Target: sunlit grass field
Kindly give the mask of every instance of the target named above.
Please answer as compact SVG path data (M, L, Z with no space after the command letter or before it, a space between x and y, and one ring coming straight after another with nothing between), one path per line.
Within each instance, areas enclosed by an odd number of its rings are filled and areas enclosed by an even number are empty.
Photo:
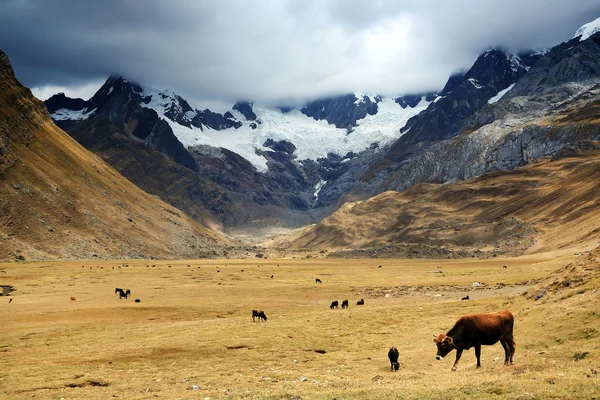
M0 396L7 399L219 399L291 399L421 399L425 398L456 399L488 398L541 399L600 398L600 291L593 292L598 279L567 295L546 297L537 301L521 293L536 290L536 283L573 259L573 251L508 259L478 260L359 260L295 259L183 261L98 261L18 263L0 264L0 284L16 287L10 297L0 297L0 360ZM450 372L455 353L438 362L432 335L447 331L461 315L496 311L509 308L515 315L516 365L507 368L502 365L504 354L500 344L482 349L482 369L476 370L473 349L464 353L457 372ZM401 371L391 373L386 351L393 345L400 350ZM251 309L264 309L269 321L252 322ZM328 308L332 300L350 300L349 310ZM116 287L132 290L132 297L126 300L113 293ZM355 305L361 297L366 305ZM470 301L459 300L468 293ZM484 285L474 288L474 281Z

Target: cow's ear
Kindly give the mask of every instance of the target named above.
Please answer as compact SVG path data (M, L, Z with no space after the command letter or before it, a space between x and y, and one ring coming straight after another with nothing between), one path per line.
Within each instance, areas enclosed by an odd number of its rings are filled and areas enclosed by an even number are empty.
M446 341L450 344L454 343L453 342L453 341L452 337L446 337Z

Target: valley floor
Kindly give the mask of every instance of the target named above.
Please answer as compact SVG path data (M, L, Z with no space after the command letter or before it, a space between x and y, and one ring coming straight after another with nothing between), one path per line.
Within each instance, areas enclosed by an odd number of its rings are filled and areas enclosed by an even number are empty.
M0 371L1 398L22 399L151 399L262 398L285 399L354 399L493 398L536 399L592 398L600 396L600 312L600 280L597 275L576 288L553 292L535 301L541 284L564 265L585 257L586 262L599 263L585 248L494 260L347 260L301 259L169 261L103 261L7 263L0 265L0 285L13 285L15 290L9 297L0 297L0 355L4 366ZM515 340L517 344L514 367L502 367L503 350L499 344L482 348L482 368L476 371L473 350L464 353L457 372L450 372L455 352L442 361L436 361L433 335L447 331L461 315L495 311L509 308L515 315ZM393 345L400 350L401 371L391 373L386 351ZM265 310L267 322L252 322L251 309ZM349 310L328 308L332 300L350 300ZM131 289L132 298L119 300L115 287ZM460 301L468 293L471 301ZM355 305L363 297L365 306Z

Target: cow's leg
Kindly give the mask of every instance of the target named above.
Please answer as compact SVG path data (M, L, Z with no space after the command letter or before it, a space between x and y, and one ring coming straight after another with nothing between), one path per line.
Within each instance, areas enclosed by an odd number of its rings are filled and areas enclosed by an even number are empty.
M510 348L508 344L505 340L500 340L501 344L505 352L505 358L504 365L509 365L509 362L510 356L512 353Z
M516 345L512 339L512 337L508 343L511 348L510 363L512 366L514 363L514 354L516 350Z
M480 360L481 352L481 345L476 345L475 348L475 353L477 360L477 368L480 368L481 366Z
M455 361L451 370L454 371L458 370L457 369L457 365L462 355L463 350L461 349L457 349L456 357Z

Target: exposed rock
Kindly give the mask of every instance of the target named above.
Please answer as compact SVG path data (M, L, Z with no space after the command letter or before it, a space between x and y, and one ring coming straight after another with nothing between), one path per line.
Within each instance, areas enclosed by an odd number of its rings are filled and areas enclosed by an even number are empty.
M350 129L355 126L357 121L364 118L368 115L372 115L376 114L378 109L376 101L374 102L370 97L366 96L358 98L353 94L349 94L328 99L318 100L312 102L304 106L301 110L302 113L317 120L325 120L339 128Z
M239 112L249 121L253 121L257 119L257 115L254 112L252 108L253 104L248 102L238 102L233 106L233 110L235 110Z

